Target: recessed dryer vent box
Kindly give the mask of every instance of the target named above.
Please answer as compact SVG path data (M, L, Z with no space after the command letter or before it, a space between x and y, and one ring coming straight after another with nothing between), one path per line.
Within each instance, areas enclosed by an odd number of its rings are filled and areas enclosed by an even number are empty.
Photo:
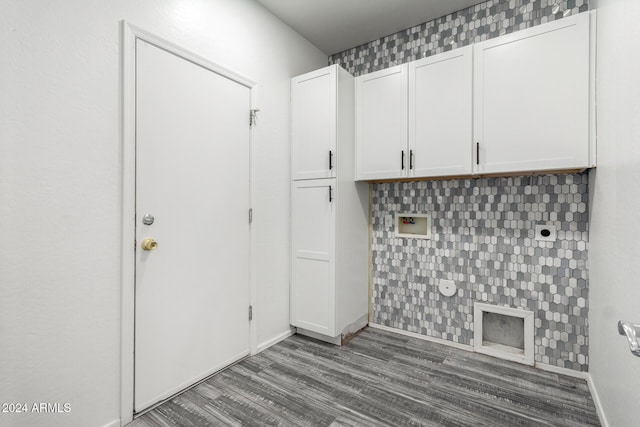
M534 366L534 315L532 311L474 302L474 351L492 356Z
M423 238L427 239L431 237L431 218L429 214L406 213L397 213L396 216L395 233L397 237L414 238Z

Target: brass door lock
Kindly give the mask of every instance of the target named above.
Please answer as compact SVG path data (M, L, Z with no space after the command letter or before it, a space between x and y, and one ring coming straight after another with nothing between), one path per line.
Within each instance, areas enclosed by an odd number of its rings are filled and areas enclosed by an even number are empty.
M143 250L147 251L151 251L156 249L158 245L158 244L154 239L150 238L147 238L142 241L141 246Z

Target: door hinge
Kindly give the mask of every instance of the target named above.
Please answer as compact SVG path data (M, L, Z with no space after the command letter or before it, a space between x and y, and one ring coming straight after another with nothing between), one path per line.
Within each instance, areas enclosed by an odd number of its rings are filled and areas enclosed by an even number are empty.
M249 223L250 225L253 221L253 210L251 207L249 210Z
M249 125L250 127L254 125L257 121L257 113L261 110L257 109L252 109L250 110L249 119Z
M253 317L252 308L251 304L249 307L249 321L251 321Z

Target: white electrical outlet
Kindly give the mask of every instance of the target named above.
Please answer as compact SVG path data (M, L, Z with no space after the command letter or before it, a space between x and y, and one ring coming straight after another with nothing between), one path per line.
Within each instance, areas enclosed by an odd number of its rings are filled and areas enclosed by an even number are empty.
M555 242L557 239L557 231L555 225L539 224L535 226L535 240L542 241Z

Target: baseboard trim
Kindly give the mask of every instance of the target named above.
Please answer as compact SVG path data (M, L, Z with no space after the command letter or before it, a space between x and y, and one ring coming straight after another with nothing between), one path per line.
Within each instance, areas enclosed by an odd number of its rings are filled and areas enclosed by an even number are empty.
M587 376L587 383L593 400L596 408L596 411L602 427L609 427L608 421L605 415L604 409L594 382L592 377L589 373Z
M286 339L295 334L295 329L293 328L288 330L263 343L258 345L256 354L261 352L266 349Z
M394 328L374 323L369 323L369 326L373 328L382 330L407 336L414 338L433 342L468 351L473 352L473 347L465 344L461 344L438 338L407 331Z
M103 427L121 427L122 425L121 420L119 419L112 421L104 425Z
M537 362L533 366L541 370L553 373L561 374L562 375L580 379L587 380L589 376L587 372L577 371L569 369L541 363Z
M370 327L414 338L437 343L471 352L475 352L473 346L457 343L442 339L390 327L374 323L369 323ZM536 362L533 366L538 369L545 371L589 381L590 377L588 373L540 363Z

